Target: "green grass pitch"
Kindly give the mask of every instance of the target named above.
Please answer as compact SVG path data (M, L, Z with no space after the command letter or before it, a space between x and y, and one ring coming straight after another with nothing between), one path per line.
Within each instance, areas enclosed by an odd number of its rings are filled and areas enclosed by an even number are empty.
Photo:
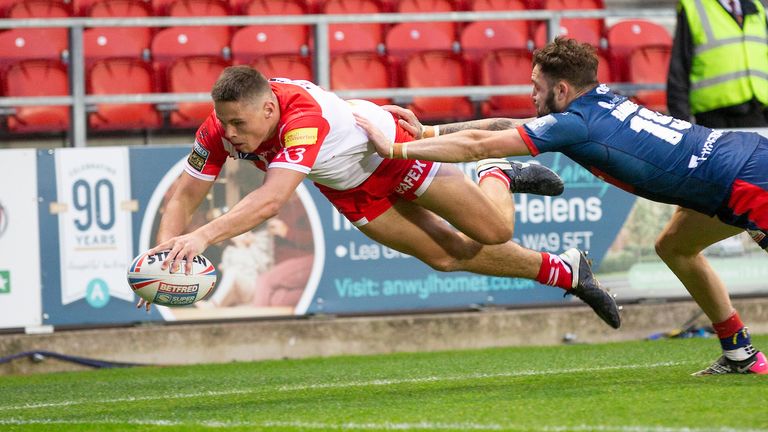
M358 356L169 367L148 367L39 375L0 377L0 431L345 431L599 431L644 432L768 431L768 376L738 375L693 378L689 374L706 366L720 354L716 339L688 339L526 348L522 347L429 353ZM753 337L757 347L768 347L768 335Z

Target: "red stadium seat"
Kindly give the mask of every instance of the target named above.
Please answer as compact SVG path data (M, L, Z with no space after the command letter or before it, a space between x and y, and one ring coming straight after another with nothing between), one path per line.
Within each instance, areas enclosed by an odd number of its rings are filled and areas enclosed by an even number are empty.
M119 57L140 57L148 58L152 33L152 29L145 27L105 27L85 30L84 35L85 54L87 61L96 58ZM91 17L115 18L120 17L134 17L139 18L152 16L152 11L149 3L142 0L100 0L81 7L86 7L85 13Z
M172 4L177 0L151 0L151 3L153 11L153 15L158 16L167 15L167 10L171 4Z
M470 6L471 10L476 11L523 11L527 9L527 6L523 0L474 0ZM501 26L512 28L510 31L515 31L520 33L526 35L526 40L533 25L533 21L517 20L512 21L487 21L485 25L490 26L497 30ZM466 28L462 33L466 32Z
M0 17L6 17L11 7L18 3L18 1L16 0L0 0Z
M484 57L480 64L480 85L531 85L531 62L532 54L526 50L518 49L516 50L501 50L490 53ZM505 95L493 96L481 104L482 117L502 117L525 118L535 116L536 112L530 94L521 94L519 95Z
M8 18L18 19L23 18L66 18L71 16L71 12L69 6L63 2L52 0L24 0L15 3L7 12ZM61 42L67 43L68 39L68 29L64 28L27 28L23 29L16 29L25 33L28 40L33 39L38 39L42 41L53 41L57 45Z
M463 62L456 56L448 52L439 51L435 52L425 52L414 55L404 65L404 86L413 88L424 87L465 86L470 84ZM421 119L425 121L464 119L474 116L474 109L472 103L465 97L415 97L409 107Z
M232 56L235 63L240 64L247 64L253 61L256 57L275 54L282 55L296 55L307 56L309 52L310 36L310 27L303 25L254 25L245 27L236 31L232 39ZM271 15L299 15L307 13L307 5L300 0L256 0L244 5L246 15L256 16Z
M302 15L308 12L306 3L301 0L232 0L230 4L234 11L241 11L247 15Z
M627 20L616 23L607 30L607 41L612 69L616 72L616 80L625 82L628 78L628 57L633 50L639 47L649 45L672 46L672 38L664 27L652 22L644 20Z
M229 64L221 58L213 57L185 57L175 61L168 70L168 91L175 93L209 92L221 73ZM175 110L171 112L169 120L172 127L193 129L198 127L211 112L213 106L211 102L179 102Z
M630 83L666 83L671 53L671 47L666 45L658 45L656 46L648 46L637 48L630 54L628 63ZM668 112L666 93L664 90L646 90L642 91L638 91L635 98L639 104L643 105L652 110L664 113Z
M604 21L600 19L584 18L586 19L571 18L561 19L560 26L566 30L565 36L577 38L580 37L582 42L588 42L595 46L599 46L604 30ZM541 9L554 10L583 10L604 9L604 5L602 0L544 0L541 4ZM536 46L542 46L546 41L546 29L543 40L536 39ZM546 28L546 23L542 23L538 26ZM596 41L591 40L596 35ZM573 30L578 32L572 35ZM595 35L587 37L588 34ZM535 31L540 31L538 27Z
M180 17L196 17L219 16L225 16L229 15L228 4L223 0L178 0L168 5L166 12L169 16ZM229 27L225 26L201 26L200 28L204 29L207 34L217 39L228 39L231 34Z
M481 57L491 51L501 49L528 49L528 34L523 28L516 26L509 26L506 21L478 21L467 26L462 32L460 41L462 50L466 57L474 59Z
M40 35L49 35L45 30L39 31L39 29L13 29L0 33L0 64L6 65L24 60L35 59L45 59L55 61L60 61L64 51L68 49L68 42L66 38L50 39L46 37L40 37Z
M593 26L587 25L582 21L578 20L567 20L563 19L561 23L558 35L575 39L581 42L585 42L596 47L601 47L601 38L600 33L596 32ZM546 23L541 23L536 29L534 35L534 43L535 47L543 47L548 41L547 27Z
M155 90L152 70L146 63L139 60L123 59L109 59L99 61L90 69L88 80L88 92L93 95L116 94L131 94L150 93ZM94 130L111 130L152 129L159 128L162 124L162 118L152 104L102 104L97 106L97 111L89 113L89 127Z
M362 23L360 24L334 24L329 26L329 40L330 50L332 54L348 52L374 52L383 50L383 25L375 23ZM384 12L382 6L373 0L328 0L323 7L323 13L328 14L375 14Z
M615 82L616 80L613 75L612 70L610 64L605 55L602 51L598 50L596 53L598 57L598 65L597 78L600 83L608 83Z
M479 61L489 53L496 50L505 49L515 49L526 50L528 47L528 34L523 27L512 25L508 25L510 22L492 21L480 21L468 25L462 32L460 41L463 55L471 69L473 76L477 75Z
M75 15L81 16L104 17L141 17L153 15L151 3L147 0L74 0L72 3Z
M400 59L421 51L427 51L444 50L449 51L453 50L455 41L453 37L431 26L425 26L418 23L402 23L395 26L389 30L385 38L387 53L391 56Z
M246 64L251 65L268 77L281 77L285 78L313 80L312 71L307 53L308 52L306 34L300 31L296 32L285 32L283 26L248 26L237 31L232 39L232 58L234 64Z
M60 62L44 60L30 60L17 63L9 68L4 77L3 84L3 95L10 97L51 96L64 96L69 95L69 85L67 71ZM8 117L7 125L9 132L22 133L51 132L62 132L68 130L70 123L70 108L66 106L24 106L15 108L15 113Z
M279 54L306 55L308 50L306 34L299 32L286 31L280 26L248 26L242 28L235 33L231 42L231 51L233 60L238 64L247 63L260 56Z
M438 29L418 23L401 23L390 29L386 36L385 42L389 61L396 74L396 82L402 81L400 79L402 64L411 56L420 52L433 51L443 51L452 52L454 49L455 42L453 37Z
M84 33L84 48L86 60L90 62L96 59L125 57L130 58L149 58L149 51L152 35L152 29L145 27L103 27L87 29ZM141 0L100 0L89 5L86 12L90 17L150 17L152 12L148 3Z
M72 15L68 1L54 0L22 0L13 2L7 11L7 18L66 18Z
M178 59L185 57L220 57L225 60L229 53L229 38L216 31L209 33L208 27L170 27L162 30L155 35L151 43L151 52L156 70L159 75L161 82L165 82L165 72L169 65Z
M148 57L148 53L151 39L148 29L144 28L121 28L103 27L84 30L84 49L86 60L89 63L96 59L109 58L143 58Z
M91 17L148 17L152 16L152 10L149 3L142 0L99 0L89 4L85 14Z
M396 8L399 13L424 13L451 12L455 11L455 4L450 0L401 0ZM417 26L427 26L445 32L447 36L455 40L457 33L457 22L423 22L421 23L408 23Z
M350 53L337 56L332 60L330 65L331 87L332 90L368 89L385 89L392 86L392 79L389 67L384 58L374 53ZM378 105L389 104L393 101L386 98L368 99Z
M290 55L272 55L270 56L263 56L255 59L249 64L254 68L260 71L266 78L284 78L296 80L301 80L314 81L314 78L309 60L305 57Z

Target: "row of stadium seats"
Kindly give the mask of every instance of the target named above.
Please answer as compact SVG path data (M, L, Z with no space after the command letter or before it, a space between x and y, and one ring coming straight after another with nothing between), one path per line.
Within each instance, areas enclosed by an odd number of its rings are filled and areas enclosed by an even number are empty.
M0 16L10 18L84 16L99 16L108 11L110 3L132 3L137 14L144 10L147 15L130 15L133 16L212 16L235 15L268 15L350 13L425 13L463 11L524 10L604 9L603 0L120 0L0 0Z
M136 27L104 27L85 29L84 34L84 55L87 63L106 58L140 58L153 61L163 68L173 59L188 56L216 56L242 62L257 57L273 55L293 55L307 57L313 52L309 28L304 26L276 26L252 25L232 30L228 27L168 27L155 32L150 28ZM420 51L435 50L462 52L473 60L492 50L505 49L528 49L543 46L547 36L544 31L537 32L533 41L519 28L502 21L479 21L467 25L456 40L432 24L416 23L402 23L391 27L384 35L378 31L372 32L364 25L339 25L336 30L331 29L330 50L332 55L353 52L377 52L398 60ZM596 37L579 21L561 24L559 33L597 46L615 61L622 63L629 50L638 46L653 45L671 46L671 39L666 29L652 22L643 20L626 20L613 25L607 30L605 42ZM66 60L68 49L67 29L49 29L26 28L0 32L0 65L28 59ZM624 64L615 64L617 75L613 78L620 81L628 78Z
M482 57L474 71L468 68L464 57L445 51L426 51L410 56L402 65L402 87L430 87L480 85L526 85L530 83L531 52L524 50L496 50ZM89 114L89 128L95 131L141 129L157 129L166 125L173 128L194 128L210 113L211 103L179 103L160 112L153 104L107 104L96 107ZM528 117L535 114L528 95L491 96L477 106L465 97L415 97L410 106L422 120L469 119L479 114L485 117ZM150 64L136 59L106 59L95 62L88 72L87 92L94 95L148 93L158 90L157 78ZM62 64L41 60L26 60L13 65L6 71L3 89L7 96L52 96L69 94L67 70ZM392 87L394 80L391 65L385 57L372 53L351 53L333 57L331 64L331 88L336 90ZM173 62L166 71L167 91L180 93L208 91L222 70L232 63L216 57L182 57ZM68 130L70 120L68 107L18 107L7 118L7 130L14 133L54 132ZM642 83L664 82L669 56L668 47L651 45L633 50L627 62L631 82ZM276 56L254 60L251 64L262 71L282 70L268 75L312 79L309 63L299 58ZM659 111L665 111L666 99L664 91L645 91L635 95L639 102ZM601 67L599 73L601 82L611 82L607 68ZM390 103L385 98L376 103Z
M312 80L312 37L308 26L248 26L240 28L217 27L127 28L86 28L84 39L88 94L98 94L208 91L219 72L229 64L251 64L267 75ZM545 44L546 36L542 27L531 41L528 27L520 27L518 22L484 21L462 26L458 38L433 23L406 23L389 26L371 25L331 25L331 87L335 89L523 84L529 84L531 48ZM596 37L588 20L562 20L560 33L600 46L601 65L600 78L602 82L663 82L671 40L665 29L649 21L636 20L620 22L606 30L604 38ZM0 90L4 96L67 95L67 40L64 29L14 29L0 33L0 78L3 84ZM106 105L95 107L89 115L89 126L94 130L153 129L162 127L192 128L210 111L210 104L181 103L173 106L156 107L148 104ZM533 114L529 96L495 96L477 106L465 98L416 98L412 107L426 119L467 118L477 115L526 116ZM67 130L69 123L68 107L20 107L10 111L5 127L14 134ZM95 16L149 16L145 4L134 0L111 0L92 3L88 11ZM652 105L663 110L666 98L662 91L639 95ZM293 0L262 0L248 3L254 5L299 4ZM341 2L329 0L323 6ZM361 0L355 4L374 3Z

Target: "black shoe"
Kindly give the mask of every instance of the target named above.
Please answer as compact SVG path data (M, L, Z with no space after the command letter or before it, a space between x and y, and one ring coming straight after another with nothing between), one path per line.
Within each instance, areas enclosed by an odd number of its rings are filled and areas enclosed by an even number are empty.
M562 194L564 188L564 184L561 178L553 171L543 165L532 163L523 163L500 158L494 158L492 159L485 159L477 162L477 172L479 176L482 171L495 167L501 169L510 180L510 190L514 193L528 193L540 195L556 196Z
M590 264L584 253L575 248L571 248L559 256L572 267L574 281L572 289L566 291L566 295L571 294L579 298L592 308L601 319L613 328L617 329L621 326L621 321L618 307L612 295L603 289L593 275Z

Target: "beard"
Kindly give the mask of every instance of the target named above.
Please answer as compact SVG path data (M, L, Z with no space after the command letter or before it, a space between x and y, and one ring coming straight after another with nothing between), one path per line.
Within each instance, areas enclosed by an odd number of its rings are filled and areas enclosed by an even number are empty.
M539 117L547 115L553 113L559 112L556 106L555 102L555 98L554 91L549 91L545 99L543 108L539 108L537 105L537 114Z

